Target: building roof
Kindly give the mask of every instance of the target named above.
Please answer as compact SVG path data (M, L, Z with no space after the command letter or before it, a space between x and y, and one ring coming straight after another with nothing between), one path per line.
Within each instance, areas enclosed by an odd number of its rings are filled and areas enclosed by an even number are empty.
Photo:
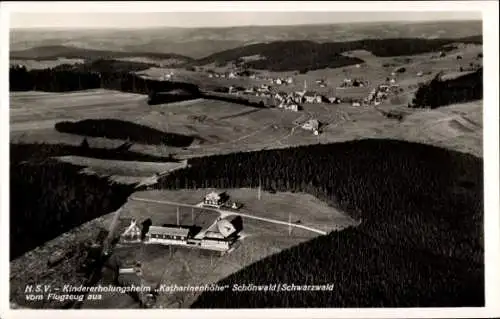
M319 125L319 124L318 120L313 119L308 121L303 124L303 127L310 127L314 129L318 129Z
M204 235L204 238L217 238L221 239L224 238L224 235L219 232L213 231L206 231Z
M179 227L168 227L154 226L150 226L149 231L150 234L160 234L164 235L181 236L187 236L189 232L189 228Z
M304 97L315 97L316 95L316 93L312 91L308 91L304 93Z

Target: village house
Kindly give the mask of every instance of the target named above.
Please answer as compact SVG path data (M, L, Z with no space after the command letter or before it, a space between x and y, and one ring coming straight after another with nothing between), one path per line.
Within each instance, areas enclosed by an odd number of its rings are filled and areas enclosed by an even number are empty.
M293 78L289 77L288 77L286 81L288 84L293 84L294 80L293 82Z
M334 103L338 104L339 100L339 98L335 97L329 97L328 99L329 103L334 104Z
M281 91L277 93L274 96L275 99L280 101L284 101L286 100L288 96L285 92Z
M294 112L298 112L299 111L299 107L298 105L294 103L289 103L291 104L285 104L284 107L285 110L289 110Z
M136 242L140 242L141 240L141 235L142 231L141 230L137 224L135 219L131 219L131 223L127 229L121 234L120 239L121 242L130 243Z
M309 103L321 103L322 101L322 96L317 94L316 92L308 91L306 92L305 92L303 96L304 102Z
M256 88L251 87L253 88L249 88L244 91L245 94L254 94L256 90L254 89Z
M387 92L389 90L389 86L387 85L380 85L379 87L379 91L383 92Z
M311 119L311 120L306 121L302 126L303 129L312 131L314 132L319 130L319 121L315 119Z

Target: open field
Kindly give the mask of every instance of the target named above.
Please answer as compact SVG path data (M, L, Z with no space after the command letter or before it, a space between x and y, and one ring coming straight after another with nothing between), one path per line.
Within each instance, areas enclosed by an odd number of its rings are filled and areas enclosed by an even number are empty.
M103 90L95 90L67 93L11 92L11 141L22 142L34 142L41 141L79 145L83 138L77 135L56 132L53 127L57 121L99 118L113 118L144 125L163 131L200 137L190 146L184 149L171 147L134 144L131 150L158 155L176 154L180 158L184 158L229 152L275 148L314 143L323 143L369 137L387 137L428 143L460 150L481 156L482 101L442 108L438 110L411 110L405 107L411 100L418 84L429 80L439 72L443 72L445 77L453 77L460 73L460 67L467 68L470 63L482 63L476 57L482 50L481 46L471 45L459 45L457 49L451 51L444 57L438 57L433 54L423 54L406 57L381 58L364 51L354 51L347 54L361 58L367 62L358 67L354 66L342 68L311 71L306 74L296 74L292 72L261 72L270 76L293 76L295 84L278 87L284 91L302 90L305 80L308 88L328 95L357 98L366 96L370 89L385 81L387 77L394 78L404 91L377 107L388 112L393 109L408 115L401 122L388 118L372 107L355 107L345 104L306 104L303 111L296 113L275 109L259 109L231 103L202 99L152 106L146 105L146 96ZM231 79L209 79L206 73L176 69L174 78L204 85L228 85L254 86L269 82L247 78ZM445 125L446 119L453 120L456 112L476 118L472 127L463 130L453 122L451 128ZM323 123L322 134L316 137L297 126L311 117ZM347 77L368 80L369 86L362 88L337 89L337 86ZM88 138L90 146L117 147L122 141L99 138ZM158 78L171 69L154 68L143 72ZM321 88L314 82L318 79L326 80L327 88ZM403 67L407 70L392 77L391 72L399 67ZM424 76L418 77L417 72L423 72ZM429 131L420 127L433 127Z
M308 194L280 193L273 194L261 191L261 200L258 199L258 193L257 189L229 189L217 191L225 191L230 197L230 202L235 201L243 204L243 207L236 211L236 213L249 214L259 217L263 217L288 222L289 216L293 224L300 220L299 224L313 227L327 232L340 229L350 225L357 224L354 220L348 217L343 213L325 204L313 196ZM214 189L198 189L198 190L186 189L188 190L152 192L146 192L132 196L146 199L161 200L176 202L195 205L201 202L205 195Z
M60 65L65 64L73 64L84 63L84 59L75 59L60 58L52 60L32 60L10 59L10 65L22 64L29 70L36 69L40 69L53 68Z
M291 77L295 80L293 84L279 86L279 89L288 92L303 90L305 81L307 84L307 88L329 96L356 97L373 87L385 81L386 77L395 78L398 84L406 90L413 90L409 88L429 79L434 75L441 71L445 73L455 73L459 71L460 67L467 68L473 63L482 63L476 56L483 51L481 45L457 45L458 48L447 53L445 57L439 57L437 53L427 53L409 56L389 57L376 57L372 53L360 50L343 53L346 55L359 58L365 61L358 69L355 65L332 69L328 68L310 71L305 74L301 74L297 71L279 72L273 72L265 70L255 70L263 77ZM228 86L232 85L248 87L272 83L261 79L239 78L209 78L207 73L200 71L191 71L184 69L178 69L154 67L139 73L148 77L159 79L166 74L173 72L172 80L194 83L204 87ZM362 79L369 82L368 88L337 89L345 78L353 78ZM213 70L220 73L229 72L234 69L232 64L222 67L216 67L213 63L201 67L205 70ZM390 74L398 67L405 67L406 73L397 73L394 77ZM323 79L328 86L323 88L314 82L319 79ZM424 72L422 78L416 75L420 72ZM457 60L458 55L463 59Z
M110 176L112 180L123 183L138 183L145 182L156 174L164 174L171 171L185 167L186 163L185 161L179 162L171 162L161 163L155 162L133 161L105 160L79 156L73 156L71 155L58 157L58 160L76 165L85 167L81 172L88 174L94 174L102 176Z
M289 236L287 226L243 217L243 237L232 252L223 256L208 251L185 248L150 245L144 246L136 245L117 247L114 253L122 263L129 263L139 260L143 263L144 278L148 283L185 286L190 285L196 286L214 283L243 268L261 259L316 237L315 233L297 228L293 228ZM70 244L75 245L93 238L96 234L96 229L108 229L116 213L111 213L87 223L65 234L18 258L11 263L13 274L14 300L23 306L22 295L24 285L34 281L43 282L51 282L56 285L61 285L60 268L67 272L78 266L73 259L64 260L56 269L47 267L46 260L55 249L63 249ZM271 194L264 192L260 202L252 201L253 190L244 189L228 191L233 199L243 202L246 208L240 211L257 215L278 218L286 222L289 216L283 211L293 207L292 222L299 218L304 225L316 224L332 230L336 228L336 224L346 226L350 219L310 195L281 193ZM118 211L120 212L116 234L122 232L128 225L130 219L134 218L141 222L148 218L152 219L154 225L169 224L176 224L176 205L171 205L146 203L130 200ZM209 227L219 215L211 210L195 208L192 215L192 209L180 207L180 224L189 225L195 224L203 229ZM192 191L139 192L132 196L161 199L174 199L180 202L193 203L208 190ZM187 308L201 293L172 293L164 292L159 295L157 306L167 308ZM87 301L82 308L103 308L120 305L127 308L134 308L138 305L125 294L105 294L102 301ZM20 276L23 272L18 269L23 265L29 265L28 269L37 269L38 277ZM298 205L294 206L289 199L293 197Z
M139 245L117 248L115 253L122 262L132 262L139 259L142 263L146 281L154 284L177 285L182 286L211 284L261 259L316 237L315 233L294 227L290 235L286 226L243 217L243 237L232 252L223 256L207 251L185 248L150 245L144 246ZM286 222L291 208L292 223L300 219L301 224L320 227L326 230L332 230L355 224L351 219L309 195L284 193L271 194L264 192L259 202L252 198L255 190L243 189L228 190L232 199L240 201L246 205L240 212L258 216L281 219ZM154 225L166 223L176 224L176 205L148 203L130 200L122 208L120 212L118 233L124 229L131 218L135 218L140 222L148 218L152 219ZM151 191L135 193L132 197L136 197L154 200L173 200L187 204L197 204L209 189L195 191L186 190L178 191ZM180 224L189 225L195 224L205 229L212 224L219 214L207 209L180 207ZM198 298L199 293L170 293L164 292L159 295L157 306L166 308L187 307ZM99 303L89 302L85 308L104 308L108 304L114 304L125 297L110 295ZM109 227L114 214L103 216L102 224Z
M372 107L354 107L344 104L309 104L304 106L304 110L297 113L274 109L257 109L236 104L216 101L195 100L150 107L145 104L145 96L101 90L61 94L33 92L11 93L11 142L32 142L63 143L77 146L84 140L82 136L57 132L53 127L55 122L63 120L76 120L90 118L116 118L152 127L160 130L181 134L198 136L203 139L184 149L162 146L133 144L131 150L162 156L176 153L178 158L188 158L203 155L240 151L287 147L295 145L341 141L366 137L387 137L433 144L467 152L480 156L482 152L482 101L445 107L434 110L407 109L404 105L382 105L378 107L387 110L396 109L408 114L401 122L385 117ZM436 125L438 121L455 116L457 112L464 116L472 116L476 125L466 130L451 129L452 134L444 136L435 130L421 130L422 126ZM314 117L324 124L321 134L317 137L299 127L294 121L302 122ZM88 138L89 144L94 147L118 147L123 141L99 138Z

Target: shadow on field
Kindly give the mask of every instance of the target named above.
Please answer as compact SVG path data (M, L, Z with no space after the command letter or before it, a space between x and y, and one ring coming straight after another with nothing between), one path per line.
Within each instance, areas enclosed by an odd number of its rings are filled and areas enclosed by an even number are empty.
M174 133L167 133L142 125L115 119L89 119L81 121L71 122L67 121L55 123L55 129L60 132L93 137L100 137L104 138L125 140L136 143L154 145L166 145L174 147L187 147L194 141L194 137L182 135Z
M129 161L156 162L160 163L169 162L179 162L171 156L162 157L130 151L126 147L131 143L126 143L114 149L100 148L93 148L86 146L85 139L81 146L76 146L60 144L46 144L42 143L32 144L10 144L10 163L17 163L24 161L39 162L51 157L55 157L72 155L106 160Z
M219 118L219 120L223 120L228 119L239 117L247 115L260 111L260 109L255 109L251 110L235 114L224 116Z

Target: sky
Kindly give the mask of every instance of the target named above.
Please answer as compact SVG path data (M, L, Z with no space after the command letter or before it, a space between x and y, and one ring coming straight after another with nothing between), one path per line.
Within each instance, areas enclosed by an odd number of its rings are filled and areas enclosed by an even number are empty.
M10 17L10 28L64 28L68 29L81 28L143 28L166 27L222 27L239 26L321 24L367 22L404 21L432 21L455 20L481 20L481 12L465 12L461 11L451 12L417 12L413 11L401 12L361 12L356 12L159 12L140 12L136 13L124 12L83 12L79 13L75 12L62 13L58 12L11 12Z

